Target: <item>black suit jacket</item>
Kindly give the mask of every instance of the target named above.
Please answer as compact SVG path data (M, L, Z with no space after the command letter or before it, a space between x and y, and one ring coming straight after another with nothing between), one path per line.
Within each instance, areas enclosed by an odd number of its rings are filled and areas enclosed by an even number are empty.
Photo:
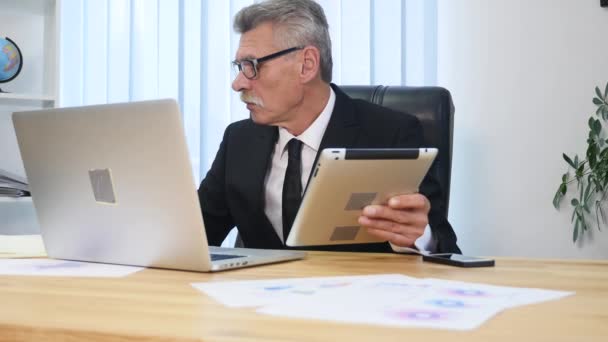
M252 248L283 249L287 248L279 238L264 212L264 182L271 160L271 155L278 137L278 127L257 125L250 118L232 124L227 127L216 157L198 191L209 245L220 245L231 229L236 226L245 247ZM417 118L411 115L398 112L364 101L350 98L336 86L331 84L336 96L335 107L318 151L324 148L415 148L424 146L422 128ZM440 197L441 189L430 171L419 189L431 202L429 221L433 234L438 243L438 252L459 252L454 231L446 219L437 209L444 206ZM393 251L388 243L321 246L306 249L342 251L385 252Z

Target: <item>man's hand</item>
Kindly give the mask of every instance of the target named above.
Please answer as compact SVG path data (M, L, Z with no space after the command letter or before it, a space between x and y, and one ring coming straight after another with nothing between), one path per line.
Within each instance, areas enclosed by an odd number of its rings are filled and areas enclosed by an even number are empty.
M404 247L413 247L416 240L423 234L428 223L428 214L430 210L430 202L424 195L418 194L411 194L392 197L389 201L388 205L369 205L364 208L358 222L367 229L370 234L386 239L394 245Z

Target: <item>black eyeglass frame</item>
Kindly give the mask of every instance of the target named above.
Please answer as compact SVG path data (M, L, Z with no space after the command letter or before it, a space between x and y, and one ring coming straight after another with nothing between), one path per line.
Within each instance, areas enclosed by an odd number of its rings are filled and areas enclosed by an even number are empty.
M300 50L304 48L304 46L296 46L298 47L293 47L286 49L258 58L252 58L254 59L247 58L240 60L236 60L232 61L232 65L238 68L238 71L244 74L242 75L248 79L255 79L258 74L258 66L262 63L279 57L285 55L294 51ZM243 72L242 63L244 62L249 62L253 67L253 76L249 77L246 73Z

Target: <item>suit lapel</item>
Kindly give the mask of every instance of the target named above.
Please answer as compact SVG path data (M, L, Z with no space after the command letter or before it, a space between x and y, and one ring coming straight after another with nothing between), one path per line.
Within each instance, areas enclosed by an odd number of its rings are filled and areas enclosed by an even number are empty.
M351 147L355 142L359 132L360 126L359 120L357 116L351 99L336 86L332 83L332 87L336 95L336 99L333 112L321 142L319 149L320 153L325 148L338 148ZM317 158L318 160L319 153L317 153Z
M312 167L313 170L318 161L321 151L325 148L343 148L353 146L359 133L360 128L360 124L355 111L351 98L344 93L335 85L330 84L335 93L336 97L334 108L329 122L322 139ZM307 183L307 187L313 174L313 173L311 171Z
M256 213L251 223L256 232L249 235L247 245L254 248L270 248L279 249L283 247L283 242L282 242L266 216L264 209L265 205L265 179L270 166L271 158L276 141L278 137L278 128L271 126L254 125L253 133L248 140L244 142L248 148L242 149L246 152L241 157L243 172L247 172L250 174L246 178L246 189L247 203L251 204L254 208L247 208L246 210Z
M265 179L276 140L278 137L278 132L277 127L256 125L255 133L250 141L246 142L248 146L246 154L242 156L246 163L242 165L249 169L249 175L251 194L254 198L254 203L259 203L260 208L264 209L264 187Z

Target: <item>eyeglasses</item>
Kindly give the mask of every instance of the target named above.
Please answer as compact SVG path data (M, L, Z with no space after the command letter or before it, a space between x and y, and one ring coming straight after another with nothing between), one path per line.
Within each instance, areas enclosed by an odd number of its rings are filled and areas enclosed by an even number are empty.
M303 47L292 47L263 57L252 59L248 59L236 60L232 62L233 68L234 66L235 73L242 72L244 76L248 79L253 79L257 77L259 64L279 57L298 50L303 49Z

